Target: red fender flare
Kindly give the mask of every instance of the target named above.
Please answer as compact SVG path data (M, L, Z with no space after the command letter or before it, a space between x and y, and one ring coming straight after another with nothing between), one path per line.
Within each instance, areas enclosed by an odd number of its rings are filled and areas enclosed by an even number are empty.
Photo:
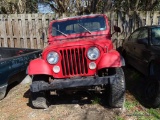
M43 59L38 58L33 60L29 63L28 70L28 74L30 75L41 74L52 75L52 72L49 66Z
M97 69L99 70L99 69L111 67L121 67L122 66L121 57L119 53L115 50L113 50L108 53L104 53L103 56L102 56L100 61L99 61Z

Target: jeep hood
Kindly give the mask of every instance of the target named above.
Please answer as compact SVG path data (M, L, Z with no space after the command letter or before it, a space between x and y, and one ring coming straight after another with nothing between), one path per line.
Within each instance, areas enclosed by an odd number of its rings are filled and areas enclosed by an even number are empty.
M55 41L51 44L45 48L43 52L54 50L54 49L62 47L64 48L64 47L68 48L66 47L81 46L87 45L94 46L101 46L103 48L108 48L108 50L113 49L113 45L111 40L104 38L106 39L102 38L104 39L101 38L100 40L97 40L93 38L84 38L82 39L83 38L79 39L66 40L60 41Z

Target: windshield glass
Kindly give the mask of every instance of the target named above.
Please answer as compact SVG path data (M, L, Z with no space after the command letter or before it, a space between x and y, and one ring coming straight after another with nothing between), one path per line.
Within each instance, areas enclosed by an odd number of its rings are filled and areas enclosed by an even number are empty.
M104 17L100 16L96 16L98 17L90 18L84 18L76 20L70 20L59 22L57 22L53 23L52 28L52 35L55 36L72 34L76 33L89 32L89 33L95 31L101 31L106 30L106 26Z
M160 45L160 27L156 27L158 28L153 28L151 34L152 32L151 37L152 35L151 41L153 45Z

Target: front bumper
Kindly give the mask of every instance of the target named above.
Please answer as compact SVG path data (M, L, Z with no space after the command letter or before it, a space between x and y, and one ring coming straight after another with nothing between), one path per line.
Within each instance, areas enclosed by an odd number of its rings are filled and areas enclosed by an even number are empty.
M101 85L108 84L108 83L112 84L118 80L118 76L116 75L111 75L113 76L97 77L99 76L94 77L90 77L75 79L61 79L55 80L52 82L50 84L44 81L33 81L30 87L30 90L33 92L37 92L45 90L58 90L68 88L81 87L86 86L84 87L88 86Z

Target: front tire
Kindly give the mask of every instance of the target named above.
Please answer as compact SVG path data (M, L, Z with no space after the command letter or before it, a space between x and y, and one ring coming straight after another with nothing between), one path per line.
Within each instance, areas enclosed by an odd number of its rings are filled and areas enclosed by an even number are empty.
M160 81L156 80L153 79L153 77L149 78L153 80L150 80L148 81L146 87L145 85L144 94L144 100L145 104L147 107L156 108L160 107Z
M118 108L122 108L124 107L125 97L125 81L124 74L122 68L116 68L115 70L117 77L115 81L111 84L110 85L110 90L109 101L109 105L112 107Z
M31 103L34 108L37 108L44 109L48 108L49 104L48 99L47 101L47 97L49 97L50 93L49 95L50 91L46 91L32 92L31 90L30 94L31 92L30 96L29 103ZM44 75L37 75L33 77L33 81L43 81L47 82L48 80L48 76Z
M160 73L159 75L160 71L159 73L160 70L158 65L153 61L152 62L150 65L149 74L146 86L145 87L143 95L144 95L144 98L141 99L145 102L144 103L146 106L147 107L155 108L160 107Z
M40 91L42 92L31 92L31 102L33 107L38 108L44 109L48 108L48 102L46 98L46 95L44 91Z

